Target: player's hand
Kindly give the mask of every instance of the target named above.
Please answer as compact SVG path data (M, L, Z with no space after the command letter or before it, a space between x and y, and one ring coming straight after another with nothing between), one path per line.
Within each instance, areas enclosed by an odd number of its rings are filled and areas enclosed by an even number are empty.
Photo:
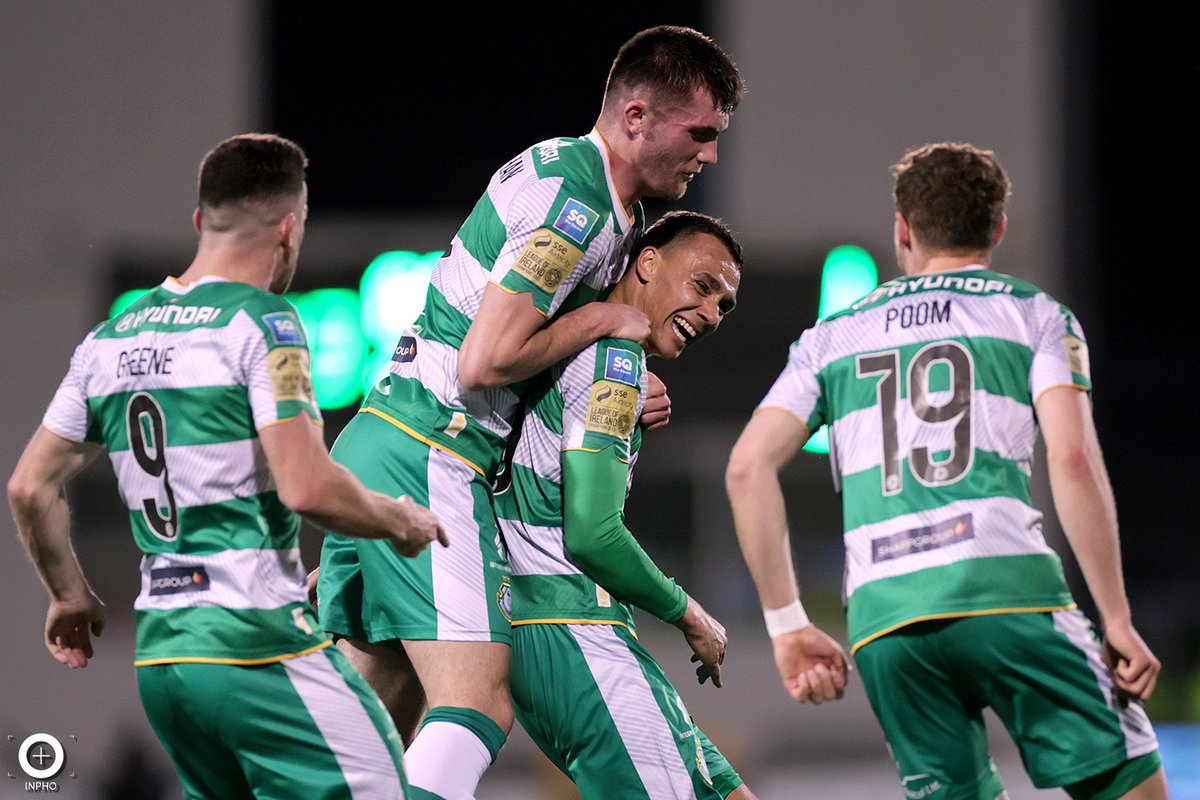
M404 557L413 557L421 553L430 542L437 541L443 546L449 546L449 541L436 515L427 508L414 502L410 496L404 494L396 502L397 510L401 517L400 522L393 528L396 532L392 538L393 547Z
M727 635L724 626L711 616L689 595L687 608L683 616L675 624L684 634L693 652L691 662L699 662L696 671L698 682L702 684L710 678L715 686L721 688L720 666L723 662L727 641Z
M645 431L652 431L666 426L669 422L671 410L671 401L667 393L666 386L659 377L652 372L647 371L648 388L644 407L639 421Z
M625 339L639 343L644 343L650 334L650 321L646 314L635 307L619 303L603 303L603 309L609 322L607 337Z
M796 701L818 704L843 697L848 673L850 669L841 645L814 625L810 625L802 629L774 637L772 641L776 665L785 687Z
M319 577L319 566L308 573L306 581L306 586L308 601L315 608L318 604L317 588Z
M1124 707L1132 700L1147 700L1152 696L1161 665L1129 621L1105 624L1104 653L1114 684L1114 693L1119 704Z
M56 600L51 602L47 615L45 630L45 642L48 650L56 660L73 668L83 668L94 655L90 635L100 636L105 625L105 616L102 602L89 589L86 595L70 600Z

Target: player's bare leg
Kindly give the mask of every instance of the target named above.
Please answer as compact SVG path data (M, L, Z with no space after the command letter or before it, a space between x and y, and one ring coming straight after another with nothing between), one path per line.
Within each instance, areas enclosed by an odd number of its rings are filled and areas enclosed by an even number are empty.
M1164 770L1160 768L1144 781L1122 796L1120 800L1167 800L1168 793Z
M404 652L384 646L342 637L337 640L337 646L347 657L354 668L374 689L388 711L402 738L405 748L411 745L416 733L416 727L425 709L425 694L412 663Z
M424 690L429 712L413 743L406 752L405 765L410 783L449 799L472 797L483 773L495 758L513 724L514 719L509 692L510 647L506 644L487 642L465 642L404 640L403 644Z

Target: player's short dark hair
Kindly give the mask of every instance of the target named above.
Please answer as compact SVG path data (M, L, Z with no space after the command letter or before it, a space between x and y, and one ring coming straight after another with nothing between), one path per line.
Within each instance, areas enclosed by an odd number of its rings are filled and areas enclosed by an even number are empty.
M230 137L218 144L205 155L200 165L198 181L199 205L203 208L216 208L235 203L269 201L285 197L299 197L304 183L308 159L302 148L294 142L274 134L247 133Z
M691 234L700 233L710 234L722 242L729 251L740 274L743 266L743 250L726 224L717 218L699 212L680 210L674 210L666 213L644 231L630 259L630 263L634 263L643 250L649 247L663 248L678 239Z
M727 114L732 114L742 99L743 81L733 61L710 37L694 29L680 26L663 25L646 29L634 35L619 50L611 67L606 87L606 95L624 88L645 86L676 96L688 96L696 87L703 86L710 92L718 109Z
M894 197L897 210L904 216L922 246L933 252L989 251L992 247L1011 191L1010 180L994 152L959 143L936 143L923 146L906 154L891 170L895 180Z

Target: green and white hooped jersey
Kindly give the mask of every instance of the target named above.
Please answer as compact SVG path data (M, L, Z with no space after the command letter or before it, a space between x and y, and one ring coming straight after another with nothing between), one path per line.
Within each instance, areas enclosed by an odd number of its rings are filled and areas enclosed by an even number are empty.
M630 479L641 441L641 431L637 423L643 409L646 386L645 356L639 345L628 340L604 339L549 370L527 395L529 405L512 459L510 488L495 495L495 508L507 549L513 584L512 624L603 622L633 627L632 608L614 598L574 564L567 550L563 532L562 453L575 449L598 451L611 447L613 457L630 463Z
M516 156L493 175L486 190L434 268L423 312L400 339L390 365L390 373L370 392L362 410L383 416L418 438L460 456L490 480L498 467L519 399L529 382L483 391L466 391L457 378L457 352L477 311L486 285L491 281L511 293L530 292L537 310L548 317L601 298L622 275L644 221L641 204L635 204L630 217L613 184L606 144L595 130L585 137L549 139Z
M313 396L305 332L293 307L285 299L249 285L207 277L187 287L170 278L117 317L95 327L76 350L69 369L42 421L48 429L70 440L91 442L107 447L137 545L143 553L140 593L136 601L138 665L184 661L255 663L274 661L327 645L306 602L305 576L298 545L299 516L280 503L257 430L302 414L322 420Z
M825 423L831 430L831 468L843 498L846 562L845 585L850 640L854 649L898 627L922 619L1011 611L1052 610L1074 606L1059 559L1042 536L1042 515L1030 502L1029 485L1037 433L1033 404L1043 391L1061 384L1091 390L1086 343L1072 312L1031 284L975 266L952 272L903 277L887 282L843 312L815 324L791 347L788 364L758 408L777 407L795 414L812 432Z

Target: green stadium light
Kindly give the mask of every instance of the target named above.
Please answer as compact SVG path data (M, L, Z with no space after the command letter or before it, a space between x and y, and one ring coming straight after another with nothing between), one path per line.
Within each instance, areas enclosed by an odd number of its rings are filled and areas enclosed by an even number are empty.
M841 245L830 250L826 257L822 271L818 318L823 319L846 308L873 290L878 286L878 271L874 260L866 250L854 245ZM804 447L805 451L821 454L829 454L829 444L827 426L823 426L814 432Z
M111 305L109 311L108 317L111 319L119 315L150 290L145 288L138 288L125 291L118 295Z
M358 292L351 289L335 288L322 288L314 290L289 294L288 298L297 309L309 340L313 385L318 405L323 409L337 409L347 407L361 397L360 378L368 350L360 325L361 304Z
M418 253L411 251L390 251L381 254L374 259L364 272L360 285L362 301L362 330L372 348L361 377L363 392L367 392L376 381L385 374L394 349L404 329L414 322L424 306L427 288L434 265L441 256L441 252Z

